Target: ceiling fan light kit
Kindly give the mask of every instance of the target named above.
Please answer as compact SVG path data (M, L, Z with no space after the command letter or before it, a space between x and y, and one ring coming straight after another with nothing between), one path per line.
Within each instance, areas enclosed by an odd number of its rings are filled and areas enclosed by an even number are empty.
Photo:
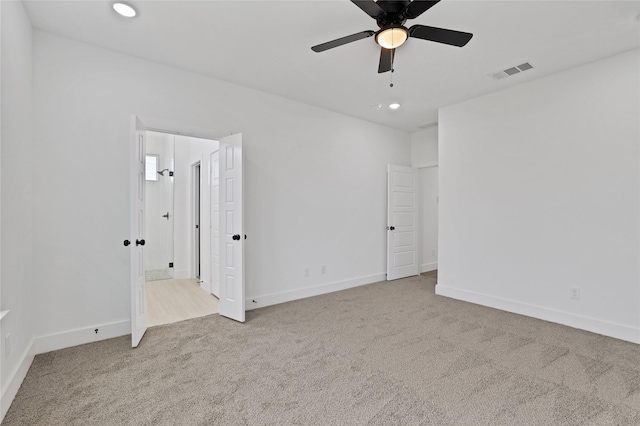
M381 48L378 74L393 70L394 50L403 44L410 38L416 38L459 47L466 45L474 34L464 32L416 24L407 29L404 25L408 19L414 19L441 1L406 0L350 0L357 6L375 20L380 30L376 32L370 30L357 33L315 46L311 48L314 52L321 52L375 35L375 41Z
M375 40L382 48L389 49L394 49L398 47L404 43L408 38L409 34L407 29L403 27L392 27L379 31L376 35Z

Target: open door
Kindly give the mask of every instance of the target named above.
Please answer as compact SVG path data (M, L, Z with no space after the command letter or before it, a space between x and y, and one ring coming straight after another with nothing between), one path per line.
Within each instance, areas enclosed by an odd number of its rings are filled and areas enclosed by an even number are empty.
M404 166L388 165L388 207L387 218L388 222L387 229L387 280L392 280L419 274L417 232L417 174L414 168Z
M242 134L234 134L219 140L219 187L220 249L219 255L220 269L220 288L219 311L221 315L241 322L245 322L244 254L244 243L245 239L243 217L243 169Z
M220 200L219 193L220 189L219 168L219 149L210 154L210 214L211 218L210 225L210 241L211 247L210 251L212 259L210 271L211 275L210 284L211 282L211 293L220 300L220 207Z
M145 259L144 255L145 235L145 178L146 130L143 124L137 117L133 115L131 125L131 140L130 147L131 151L130 190L131 207L130 226L130 234L133 239L131 243L131 263L130 267L131 275L131 323L132 347L137 347L147 328Z

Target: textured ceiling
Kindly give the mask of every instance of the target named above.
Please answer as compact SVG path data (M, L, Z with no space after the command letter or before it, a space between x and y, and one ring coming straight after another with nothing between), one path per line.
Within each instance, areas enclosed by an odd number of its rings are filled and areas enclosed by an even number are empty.
M128 20L115 14L107 1L25 1L25 6L35 28L135 56L195 72L411 132L418 130L419 126L437 121L437 108L628 50L640 46L640 1L474 1L444 0L407 25L420 24L471 32L475 37L462 49L412 38L397 50L393 78L394 88L389 87L391 73L377 74L379 48L372 37L320 53L311 52L311 46L364 30L377 30L375 22L348 0L298 1L130 1L139 10L139 16ZM490 74L529 61L535 69L500 80L493 79ZM399 102L403 106L395 112L385 107L391 102Z

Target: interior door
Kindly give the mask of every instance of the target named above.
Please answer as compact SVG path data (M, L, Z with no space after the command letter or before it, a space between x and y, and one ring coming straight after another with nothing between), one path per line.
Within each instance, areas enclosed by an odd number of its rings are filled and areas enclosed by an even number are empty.
M210 229L211 254L212 258L211 269L211 292L220 300L220 200L219 193L220 189L219 168L219 149L214 152L210 153L210 189L211 193L210 198L210 210L211 214Z
M419 274L417 232L417 174L414 168L404 166L388 165L388 209L387 216L388 220L387 231L387 280L392 280Z
M244 244L245 240L243 218L243 167L242 134L234 134L221 139L219 149L219 182L220 252L220 289L219 310L221 315L241 322L245 321L244 254Z
M137 347L147 329L145 259L144 255L145 235L145 161L146 151L145 140L146 136L145 127L138 117L133 115L131 125L131 140L130 147L131 151L130 190L131 203L130 234L133 239L131 246L130 278L131 282L131 325L132 347Z

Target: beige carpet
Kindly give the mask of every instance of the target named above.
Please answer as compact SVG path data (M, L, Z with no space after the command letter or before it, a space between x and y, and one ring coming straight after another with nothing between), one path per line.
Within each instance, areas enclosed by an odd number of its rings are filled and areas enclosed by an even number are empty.
M37 356L32 367L2 425L6 425L429 425L640 425L640 346L550 323L435 296L434 278L423 276L367 286L248 312L245 325L215 315L149 329L138 349L130 349L128 336Z

